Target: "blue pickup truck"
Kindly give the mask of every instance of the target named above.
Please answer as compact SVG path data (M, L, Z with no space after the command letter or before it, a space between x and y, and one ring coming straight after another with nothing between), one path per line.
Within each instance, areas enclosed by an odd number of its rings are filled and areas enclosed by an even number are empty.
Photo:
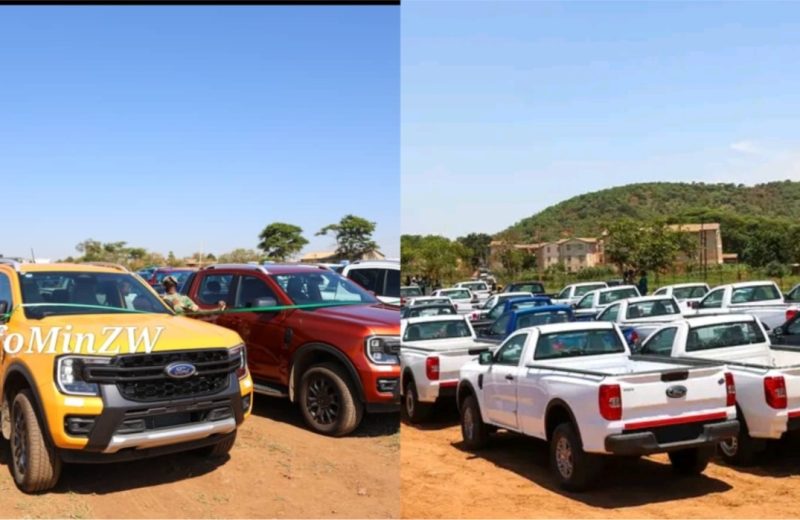
M523 328L555 323L575 321L575 317L571 306L567 305L541 305L543 306L527 307L521 308L504 313L487 329L482 330L479 334L479 340L487 342L500 343L516 330Z
M515 309L534 307L552 304L551 298L544 296L522 296L503 300L498 303L487 312L483 312L477 317L471 317L471 324L477 335L484 330L488 329L494 322L504 314Z

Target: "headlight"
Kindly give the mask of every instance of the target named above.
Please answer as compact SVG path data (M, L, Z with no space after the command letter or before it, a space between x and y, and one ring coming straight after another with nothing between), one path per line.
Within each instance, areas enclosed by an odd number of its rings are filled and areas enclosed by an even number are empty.
M372 363L379 364L386 364L390 365L399 364L399 353L400 341L398 336L371 336L366 338L365 343L365 351L368 358Z
M98 384L85 381L83 374L83 368L89 364L109 364L112 358L104 357L74 356L60 356L56 362L56 383L59 390L62 394L75 395L99 396L99 388Z
M245 378L247 374L247 361L246 348L244 344L243 344L230 349L230 357L232 358L239 357L240 361L239 365L236 370L236 374L239 379Z

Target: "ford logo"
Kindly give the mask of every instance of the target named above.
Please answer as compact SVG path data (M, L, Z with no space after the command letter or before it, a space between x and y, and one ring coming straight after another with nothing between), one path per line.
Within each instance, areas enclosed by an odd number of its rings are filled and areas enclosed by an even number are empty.
M681 398L685 396L687 392L687 387L680 385L670 386L666 391L666 395L670 398Z
M175 362L170 364L165 367L165 373L170 377L176 379L181 379L190 377L196 373L196 368L193 364L184 362Z

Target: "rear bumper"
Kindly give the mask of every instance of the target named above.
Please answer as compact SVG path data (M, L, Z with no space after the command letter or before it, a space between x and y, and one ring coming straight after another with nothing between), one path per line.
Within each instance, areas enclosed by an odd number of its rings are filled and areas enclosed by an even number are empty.
M734 419L704 425L699 436L692 439L669 442L659 443L655 433L651 431L633 432L610 435L605 438L605 452L616 455L644 455L653 453L664 452L716 444L726 439L734 437L738 434L740 426L739 421Z

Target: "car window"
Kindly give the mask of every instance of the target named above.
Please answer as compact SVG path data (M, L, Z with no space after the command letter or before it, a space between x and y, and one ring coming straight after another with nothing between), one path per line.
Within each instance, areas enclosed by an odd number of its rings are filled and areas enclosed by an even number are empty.
M295 304L316 304L323 303L327 304L346 303L377 303L375 297L353 281L331 271L315 271L280 274L272 275L272 278Z
M488 314L488 318L495 320L502 315L505 305L504 303L499 303L493 307L489 312Z
M680 311L672 299L659 299L655 300L634 303L630 303L626 312L626 319L637 319L680 314Z
M197 297L200 303L207 305L217 305L219 301L223 301L230 303L232 289L234 276L231 274L206 274L201 279Z
M661 295L666 294L667 290L666 288L661 288L657 290L656 290L654 294L655 295Z
M450 290L445 290L441 291L441 294L448 297L452 299L471 299L471 295L469 291L465 289L454 289Z
M456 314L451 307L447 306L433 306L429 307L421 307L411 308L409 312L407 313L409 317L436 316L437 315L454 315Z
M693 298L701 298L709 291L703 286L694 286L692 287L685 287L675 288L673 291L673 296L679 300L683 300Z
M442 321L428 321L420 323L409 324L406 329L403 336L403 341L418 341L467 337L473 336L464 320L444 320Z
M731 304L735 304L773 300L781 299L781 294L774 285L756 285L758 286L753 286L737 288L733 290L731 298Z
M273 290L267 284L264 280L254 276L241 276L238 285L234 307L237 308L245 308L256 307L257 300L265 298L270 298L275 299L277 304L277 298Z
M694 327L689 330L686 346L686 352L705 350L765 342L766 340L762 331L755 321L726 323Z
M576 308L581 309L588 309L593 307L594 294L587 294L577 304Z
M348 271L347 277L365 289L373 292L377 294L382 295L384 287L385 270L374 268L359 268L357 269L352 269Z
M640 353L644 354L661 355L665 355L669 356L672 352L672 348L677 329L678 328L673 327L663 329L656 333L644 343Z
M724 289L720 289L709 292L706 296L701 302L699 306L701 308L720 308L722 304Z
M575 288L575 296L581 296L586 294L589 292L600 289L605 288L605 284L594 284L592 285L587 285L579 286Z
M386 269L386 279L384 293L380 295L395 298L400 297L400 271L396 269Z
M598 316L597 321L607 321L611 322L616 321L619 313L620 308L620 304L615 304L610 306L606 309Z
M422 292L420 287L416 286L411 286L407 287L402 287L400 290L400 295L405 298L417 296L422 296Z
M554 323L563 323L569 321L569 314L565 311L551 311L549 312L543 312L524 314L518 317L516 325L516 329L520 329L524 328Z
M796 319L790 323L787 327L787 333L793 335L795 335L800 334L800 319Z
M494 360L496 364L516 366L519 364L526 339L527 339L528 335L527 333L521 333L509 338L498 350L495 355Z
M615 329L593 329L564 332L557 332L541 335L537 342L535 353L535 359L540 360L564 357L596 355L625 352L625 347Z
M570 297L570 289L571 288L567 287L560 292L556 298L559 299L566 299Z
M0 274L0 301L5 301L7 304L7 313L11 308L13 303L12 301L12 297L10 281L7 275L3 274Z
M619 300L639 296L638 292L635 288L629 287L608 291L600 292L599 303L601 305L606 305Z
M511 318L511 313L504 314L494 322L490 328L490 334L498 336L504 336L506 332L509 322Z

